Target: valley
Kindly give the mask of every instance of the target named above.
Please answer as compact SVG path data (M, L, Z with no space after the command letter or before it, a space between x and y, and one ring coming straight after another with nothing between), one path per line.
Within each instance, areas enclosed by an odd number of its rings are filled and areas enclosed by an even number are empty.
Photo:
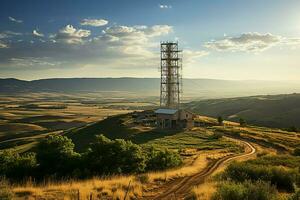
M150 103L146 100L133 97L119 100L118 95L101 97L89 94L80 97L67 95L58 99L56 94L44 94L40 93L15 97L1 97L1 125L6 128L1 130L1 149L13 149L20 153L33 151L38 143L51 135L57 135L66 136L71 139L75 146L75 151L84 152L95 139L97 135L102 134L111 139L122 139L129 140L139 145L144 149L153 148L164 150L168 149L179 154L183 161L182 165L170 169L145 172L147 173L113 175L104 177L96 177L83 180L75 180L61 181L49 180L43 183L33 182L29 180L22 184L14 184L13 192L17 200L30 199L130 199L182 199L191 197L199 199L209 199L218 188L218 181L212 178L223 171L235 160L241 162L266 156L285 155L293 155L294 150L300 145L300 134L280 129L263 127L252 125L240 126L238 122L224 121L221 126L215 118L199 115L194 122L200 126L184 131L159 131L151 126L134 125L135 114L147 109L155 108L157 104ZM210 192L203 192L203 187L211 187Z

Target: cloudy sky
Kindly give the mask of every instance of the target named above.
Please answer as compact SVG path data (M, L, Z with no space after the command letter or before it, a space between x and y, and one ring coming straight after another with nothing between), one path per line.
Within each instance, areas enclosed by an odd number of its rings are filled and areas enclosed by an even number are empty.
M183 75L187 78L203 78L239 80L243 79L272 80L300 80L300 0L125 0L2 0L0 8L0 78L6 78L10 77L30 80L35 79L61 77L159 77L159 41L178 41L183 53Z

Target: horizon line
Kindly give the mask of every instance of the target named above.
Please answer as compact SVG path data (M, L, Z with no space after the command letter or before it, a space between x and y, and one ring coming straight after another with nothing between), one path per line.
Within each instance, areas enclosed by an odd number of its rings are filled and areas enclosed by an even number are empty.
M131 77L123 76L125 77L120 76L122 77L51 77L47 78L29 79L24 79L12 77L3 78L5 77L0 77L0 80L11 79L23 81L33 81L46 80L65 79L126 79L124 78L133 79L160 79L160 77ZM187 77L182 79L195 80L207 80L226 81L257 81L276 82L300 82L300 80L284 80L276 79L278 80L258 79L227 79L209 78L191 78Z

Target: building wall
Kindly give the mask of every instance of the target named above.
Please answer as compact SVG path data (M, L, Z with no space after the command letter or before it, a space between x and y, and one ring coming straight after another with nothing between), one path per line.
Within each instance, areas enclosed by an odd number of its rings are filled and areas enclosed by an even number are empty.
M182 110L180 110L180 120L186 120L184 119L189 120L193 120L194 116L194 114L188 111Z
M162 128L170 129L183 128L192 128L194 125L194 114L190 112L182 110L179 110L181 111L172 115L168 114L158 114L156 115L157 121L157 127Z
M157 114L157 126L160 128L176 128L178 119L178 113L172 115L164 114Z

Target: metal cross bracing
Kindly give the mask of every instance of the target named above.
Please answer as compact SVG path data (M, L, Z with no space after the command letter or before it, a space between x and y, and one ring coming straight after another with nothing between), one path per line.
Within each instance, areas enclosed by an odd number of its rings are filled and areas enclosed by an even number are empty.
M180 95L182 92L182 75L181 77L182 63L181 52L178 48L178 42L161 42L161 82L160 105L161 107L170 108L179 108L180 102Z

